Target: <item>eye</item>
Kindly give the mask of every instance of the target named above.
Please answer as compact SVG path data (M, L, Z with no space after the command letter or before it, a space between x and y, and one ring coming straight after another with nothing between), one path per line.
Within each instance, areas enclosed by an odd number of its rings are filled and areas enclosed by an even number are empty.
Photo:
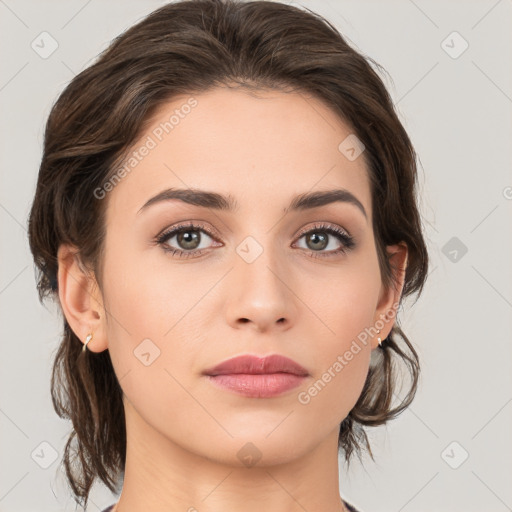
M223 245L216 241L213 234L204 225L191 223L175 226L168 230L157 236L155 240L165 251L180 257L189 257L202 255L205 250L209 248L208 239L213 239L219 245Z
M356 245L353 237L349 233L335 225L319 223L299 236L299 240L305 238L306 247L300 247L310 251L312 257L330 257L346 253ZM324 249L331 249L326 251Z
M179 257L198 257L211 247L223 245L207 227L193 222L175 226L163 232L155 238L155 242L168 252ZM320 223L299 235L299 240L305 238L306 247L298 247L309 252L311 257L332 257L340 254L344 254L355 246L354 238L346 231L335 225ZM208 239L213 240L214 244L208 243Z

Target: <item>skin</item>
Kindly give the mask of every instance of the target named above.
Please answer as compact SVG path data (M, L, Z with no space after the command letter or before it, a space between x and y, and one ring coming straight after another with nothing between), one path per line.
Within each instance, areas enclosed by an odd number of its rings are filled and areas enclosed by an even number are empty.
M90 331L95 334L87 349L96 353L108 349L123 392L128 440L125 479L116 512L160 512L174 510L209 512L241 510L275 512L346 510L340 498L337 447L339 426L359 398L369 368L371 351L377 347L377 335L372 338L308 404L298 402L299 392L309 389L365 329L371 327L400 300L408 251L404 244L387 247L392 262L400 269L397 289L382 287L371 220L372 208L369 182L364 155L350 162L337 147L352 131L325 103L303 94L261 90L257 97L242 90L218 88L195 96L199 104L102 200L107 201L104 276L101 289L93 275L82 272L74 248L63 244L59 250L59 298L69 325L83 342ZM214 387L200 372L238 354L267 355L281 353L305 367L310 374L301 386L269 399L249 398ZM152 241L158 233L183 221L198 221L218 234L216 240L200 231L202 255L185 259L171 254ZM240 205L235 212L216 211L175 200L158 203L136 213L147 200L168 187L195 188L232 195ZM357 245L343 254L313 258L316 246L298 233L320 222L340 227L354 237ZM362 202L368 218L353 204L338 202L312 209L283 214L283 210L297 194L337 188L346 188ZM162 107L134 148L189 98L183 95ZM262 254L249 264L235 250L250 235L264 248ZM161 353L149 366L143 365L133 352L148 337ZM248 442L261 457L254 466L246 465L237 453ZM326 253L344 246L334 235L329 235L329 246L316 251ZM166 240L167 246L187 251L175 236ZM384 340L394 324L389 319L378 335Z

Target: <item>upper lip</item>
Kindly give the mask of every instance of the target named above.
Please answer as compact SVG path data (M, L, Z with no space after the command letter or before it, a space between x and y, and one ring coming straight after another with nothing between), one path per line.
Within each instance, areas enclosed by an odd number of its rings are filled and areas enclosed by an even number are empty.
M287 357L277 354L264 357L260 357L251 355L241 355L224 361L214 367L207 369L202 373L211 376L229 374L261 374L288 373L301 376L305 376L309 375L308 371L298 363Z

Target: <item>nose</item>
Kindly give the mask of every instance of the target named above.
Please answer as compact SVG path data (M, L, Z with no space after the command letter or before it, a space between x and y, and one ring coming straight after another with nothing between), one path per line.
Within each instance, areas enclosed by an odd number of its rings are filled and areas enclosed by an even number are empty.
M244 328L264 332L276 329L282 331L290 329L295 322L298 314L297 303L297 298L294 294L291 273L287 271L284 262L279 265L275 258L271 258L271 250L264 250L254 261L248 262L243 256L235 255L234 267L230 273L226 287L225 313L229 324L236 329Z

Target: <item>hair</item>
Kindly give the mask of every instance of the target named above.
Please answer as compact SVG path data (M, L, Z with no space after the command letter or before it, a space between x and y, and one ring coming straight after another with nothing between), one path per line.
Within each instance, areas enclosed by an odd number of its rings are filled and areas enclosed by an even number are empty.
M94 191L110 180L132 144L136 142L160 107L178 95L202 93L216 87L235 87L253 90L297 91L319 98L349 126L365 146L364 157L368 171L373 209L372 220L382 282L386 287L396 284L394 268L386 252L386 245L404 242L408 248L408 261L401 298L422 292L428 269L428 256L416 200L417 184L416 154L385 87L373 67L383 70L376 62L354 50L330 22L309 10L270 1L186 0L163 5L114 39L93 64L75 76L56 100L46 122L43 153L34 198L28 221L29 244L37 270L37 288L41 304L46 297L58 298L58 247L66 242L77 248L83 268L93 272L101 289L106 200L99 199ZM120 476L125 474L126 431L122 392L107 349L100 353L82 353L82 344L64 317L62 338L54 359L51 383L52 403L59 417L70 419L73 427L66 444L62 460L75 501L86 506L94 479L99 478L111 491L117 494ZM399 415L412 402L417 388L420 369L418 355L396 320L392 330L379 349L376 364L371 364L359 399L340 426L338 448L343 451L348 464L354 451L360 456L363 445L374 459L364 427L381 425ZM396 407L391 406L398 382L400 366L410 373L411 387Z

